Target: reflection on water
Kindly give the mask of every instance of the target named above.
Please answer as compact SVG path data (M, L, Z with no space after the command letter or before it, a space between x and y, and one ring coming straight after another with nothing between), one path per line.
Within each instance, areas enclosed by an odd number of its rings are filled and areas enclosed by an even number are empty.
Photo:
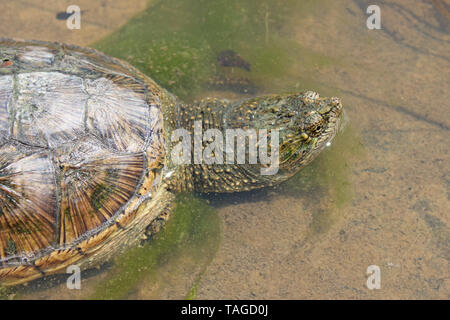
M206 96L237 98L260 94L311 89L324 95L342 97L348 122L332 145L311 164L291 180L275 188L231 195L197 195L195 199L184 203L161 235L100 270L95 270L85 274L82 291L73 293L65 288L64 277L34 283L29 286L6 290L3 297L26 298L382 298L448 298L449 288L449 154L448 150L449 110L449 4L444 0L380 1L382 30L367 30L366 25L368 1L320 0L286 1L168 0L156 1L121 28L94 45L98 49L129 62L187 101ZM365 274L367 267L373 264L379 265L382 271L383 290L367 291Z

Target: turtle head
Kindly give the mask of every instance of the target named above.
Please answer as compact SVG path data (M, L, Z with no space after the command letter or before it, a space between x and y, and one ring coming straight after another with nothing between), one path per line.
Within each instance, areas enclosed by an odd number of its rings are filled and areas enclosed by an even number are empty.
M286 97L285 111L284 113L290 121L286 121L286 126L284 130L280 130L280 169L286 169L289 171L296 171L304 166L314 159L324 148L330 145L338 130L343 107L340 99L334 97L330 98L321 98L317 92L308 91L301 94L290 95Z
M338 129L343 108L340 99L336 98L321 98L316 92L309 91L302 93L290 94L266 97L260 101L260 110L262 109L264 115L260 119L263 123L258 125L268 127L271 129L278 129L279 133L279 164L280 174L279 178L283 179L293 174L310 162L327 146L329 146Z

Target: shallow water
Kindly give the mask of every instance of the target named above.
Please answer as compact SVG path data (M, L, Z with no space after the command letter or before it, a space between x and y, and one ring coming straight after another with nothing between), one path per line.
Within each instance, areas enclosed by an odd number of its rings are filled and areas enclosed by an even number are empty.
M297 1L172 0L147 2L133 1L136 5L122 8L119 1L79 1L87 22L80 30L68 32L56 15L68 5L63 1L45 5L30 0L13 2L0 1L11 13L20 13L21 21L0 19L2 36L55 40L92 46L131 63L186 101L212 96L232 99L267 93L316 89L322 96L341 96L345 110L345 124L332 145L294 178L275 188L230 195L200 195L180 197L177 211L165 230L142 247L133 249L102 268L83 273L82 290L68 290L65 285L66 276L53 277L3 291L3 298L85 299L90 298L182 299L187 298L275 299L306 298L401 299L450 298L449 214L450 184L448 136L450 126L449 81L450 40L449 29L450 4L446 1L380 1L382 30L369 30L366 26L368 1L321 0ZM251 65L250 69L220 66L216 59L220 51L232 49ZM379 265L382 276L382 290L368 290L366 270L369 265ZM115 19L125 11L128 22ZM93 31L102 22L106 27Z

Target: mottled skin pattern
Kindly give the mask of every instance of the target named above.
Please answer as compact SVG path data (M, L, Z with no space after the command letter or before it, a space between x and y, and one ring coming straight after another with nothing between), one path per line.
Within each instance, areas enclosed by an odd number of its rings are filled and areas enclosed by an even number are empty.
M238 165L214 164L210 165L200 164L185 165L181 170L183 178L179 180L178 176L168 183L173 190L194 189L200 192L232 192L247 191L277 184L289 178L314 158L336 134L339 124L342 107L340 100L336 98L322 98L316 93L310 91L300 94L292 94L264 96L236 102L214 99L206 99L191 105L177 104L165 114L165 119L172 128L187 128L194 129L194 121L201 121L203 132L211 128L216 128L223 132L227 129L233 129L240 128L244 130L252 128L256 129L279 130L280 136L280 164L278 173L274 175L260 175L261 164L246 164Z
M72 263L84 269L98 265L138 242L144 234L157 232L170 213L175 194L180 191L219 192L235 192L275 185L287 179L312 160L336 134L342 107L338 98L321 98L314 92L268 96L234 102L223 100L207 99L188 106L128 64L90 49L53 43L0 39L0 284L12 285L29 281L46 275L63 272ZM175 165L171 152L176 142L171 140L171 132L182 127L193 133L194 121L202 120L202 129L216 128L223 132L230 128L280 130L280 170L274 175L260 175L261 164L193 164Z

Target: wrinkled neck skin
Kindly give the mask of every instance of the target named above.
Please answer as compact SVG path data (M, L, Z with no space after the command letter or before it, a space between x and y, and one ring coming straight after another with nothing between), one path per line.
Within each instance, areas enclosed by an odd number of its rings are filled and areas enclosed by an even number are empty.
M200 192L233 192L250 190L278 184L286 180L314 159L333 139L338 129L343 106L338 98L320 98L317 93L309 91L302 93L265 96L232 102L227 100L207 99L188 106L170 95L165 103L166 153L167 160L164 176L169 189L176 191L193 190Z

